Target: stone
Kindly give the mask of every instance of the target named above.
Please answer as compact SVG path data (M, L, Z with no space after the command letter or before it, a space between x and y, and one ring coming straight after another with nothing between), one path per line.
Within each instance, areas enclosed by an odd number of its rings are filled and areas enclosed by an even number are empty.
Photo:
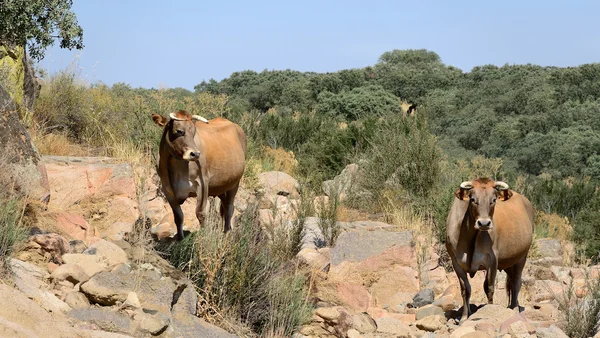
M106 306L114 305L118 302L122 303L126 300L130 289L133 289L133 282L127 279L123 279L121 275L110 272L100 272L92 277L90 280L81 285L81 291L86 294L89 299L95 303Z
M289 196L292 198L298 198L299 194L298 189L299 189L299 185L298 181L289 175L283 172L279 171L271 171L269 172L264 172L258 175L258 179L260 184L264 190L264 195L274 195Z
M64 300L66 304L70 306L71 308L76 309L89 308L90 306L89 300L87 298L83 293L76 291L72 291L74 292L71 292L66 295Z
M132 291L130 291L121 307L126 308L137 309L141 308L141 306L140 302L136 293Z
M331 250L331 264L337 265L344 261L351 261L360 262L379 255L388 249L395 247L407 247L414 248L413 237L410 231L395 232L383 231L371 231L369 232L345 232L339 235L334 246ZM399 260L397 264L412 266L410 263L404 264L405 260ZM413 257L405 257L410 260ZM414 263L416 265L416 259Z
M55 269L52 273L50 277L55 281L59 281L66 280L75 284L86 282L90 278L80 266L76 264L63 264Z
M435 315L431 316L427 316L420 319L415 323L416 327L422 330L430 332L434 332L439 330L446 326L446 319L444 315Z
M444 312L449 311L455 309L459 306L457 302L455 301L453 296L449 295L447 296L443 296L433 302L432 304L441 308Z
M100 234L94 227L90 226L83 216L79 214L63 212L60 212L49 215L55 219L55 227L62 233L75 240L82 241L86 246L92 244L100 239Z
M466 326L468 327L459 327L451 333L450 338L460 338L465 337L465 335L470 333L475 332L475 331L474 327L470 326Z
M25 251L29 248L34 247L39 248L41 256L49 255L52 261L59 264L63 262L62 255L70 251L70 247L69 242L62 236L55 233L45 233L32 235L27 239L25 245L26 246ZM32 245L33 243L38 245Z
M484 332L478 331L473 331L475 332L466 333L466 334L461 336L461 338L489 338L494 337Z
M401 321L397 319L391 318L384 317L375 319L377 326L377 332L385 333L394 335L396 337L408 337L411 331L409 327Z
M562 257L563 252L561 244L559 240L555 239L547 238L539 239L534 242L537 247L537 251L541 257Z
M362 338L363 336L358 330L354 329L351 329L347 331L346 336L348 338Z
M368 314L364 313L360 313L352 316L352 327L361 333L367 333L376 332L377 326L375 322Z
M168 327L169 323L169 317L161 313L156 313L152 314L141 311L137 313L134 317L134 321L138 323L139 329L142 333L148 333L152 335L159 335Z
M91 277L100 272L104 271L105 265L99 262L99 258L95 255L81 254L66 254L62 257L65 263L77 265L82 268L85 274Z
M517 321L511 324L510 324L508 328L508 332L512 338L529 337L529 335L535 333L536 329L529 323L522 321Z
M368 308L371 301L371 296L365 287L361 285L352 283L341 282L336 287L338 299L342 302L342 304L354 310L360 312L365 312Z
M5 182L0 183L8 185L14 184L15 188L14 190L23 196L48 203L50 196L50 186L48 182L47 169L41 161L40 155L37 149L32 142L30 135L26 128L20 120L16 105L8 92L0 85L0 143L3 149L0 162L0 171L7 177Z
M345 200L350 194L355 180L358 173L358 164L348 164L342 171L339 175L335 176L332 180L324 181L322 184L322 190L328 197L332 198L336 198L340 201Z
M524 322L528 324L527 322L527 318L521 313L517 313L503 322L500 327L500 333L506 333L509 331L509 327L514 323L519 322Z
M418 309L416 313L416 319L417 321L423 318L430 316L440 315L444 316L444 312L440 307L436 306L430 304L425 306Z
M119 264L126 263L128 260L127 253L116 244L106 240L100 240L87 248L84 252L84 254L95 255L98 257L99 261L103 263L108 268L114 267Z
M433 303L435 295L433 289L424 289L420 291L413 297L413 306L417 308Z
M322 307L316 309L315 314L320 317L327 321L333 321L337 320L340 316L340 307Z
M392 303L394 296L401 292L402 294L411 293L407 302L412 302L412 296L417 292L419 288L418 273L410 267L402 266L396 266L391 269L386 271L383 271L378 280L371 286L369 290L378 306L382 307L386 305L397 305Z
M550 325L548 328L538 327L536 331L536 336L539 338L568 338L568 337L561 329L554 325Z
M562 297L564 293L568 286L556 281L548 280L536 280L531 286L527 286L528 292L531 296L531 301L535 303L535 302L539 302L556 299L558 297Z
M88 308L86 309L72 309L67 315L78 320L92 323L96 325L101 329L106 331L117 332L132 334L135 330L133 323L130 318L122 314L102 308Z

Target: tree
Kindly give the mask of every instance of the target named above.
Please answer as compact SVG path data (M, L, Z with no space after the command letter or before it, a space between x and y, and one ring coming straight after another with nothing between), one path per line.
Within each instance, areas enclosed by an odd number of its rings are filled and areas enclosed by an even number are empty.
M83 49L83 29L79 26L75 13L71 10L72 0L2 0L0 7L0 42L12 45L23 46L28 46L29 55L34 59L39 60L43 59L45 51L49 46L53 45L57 38L60 42L60 47L70 49Z

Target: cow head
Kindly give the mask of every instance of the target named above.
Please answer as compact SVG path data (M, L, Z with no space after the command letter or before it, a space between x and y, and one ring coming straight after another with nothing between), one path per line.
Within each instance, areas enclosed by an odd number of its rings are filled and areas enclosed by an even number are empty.
M513 193L505 182L491 180L487 178L480 178L473 181L466 181L461 183L460 187L455 194L457 198L466 201L470 203L468 210L475 221L474 229L485 231L493 229L493 217L495 205L497 200L505 201L511 197Z
M185 111L182 110L169 114L170 120L158 114L152 114L152 118L157 125L164 128L163 137L169 148L170 153L175 157L181 160L194 161L199 158L200 152L194 140L196 130L195 121L197 120L208 123L206 119L197 115L192 115Z

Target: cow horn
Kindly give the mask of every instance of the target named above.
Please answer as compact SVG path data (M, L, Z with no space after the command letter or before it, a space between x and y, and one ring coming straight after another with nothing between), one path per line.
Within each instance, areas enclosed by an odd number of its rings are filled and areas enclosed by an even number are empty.
M509 187L507 183L500 181L496 181L495 184L495 188L499 190L509 190Z
M175 114L176 113L170 113L170 115L169 115L171 119L180 121L184 121L185 119L178 118Z
M472 189L473 187L473 185L471 181L465 181L461 183L460 186L461 189Z
M201 116L197 115L192 115L192 119L194 120L198 120L208 124L210 122L207 119Z

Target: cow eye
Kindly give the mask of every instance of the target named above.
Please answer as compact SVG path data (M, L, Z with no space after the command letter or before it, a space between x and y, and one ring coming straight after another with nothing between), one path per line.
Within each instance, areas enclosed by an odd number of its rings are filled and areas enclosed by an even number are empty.
M185 131L183 130L176 130L176 131L175 133L180 136L184 136L185 135Z
M496 199L494 198L491 203L492 204L496 203Z

